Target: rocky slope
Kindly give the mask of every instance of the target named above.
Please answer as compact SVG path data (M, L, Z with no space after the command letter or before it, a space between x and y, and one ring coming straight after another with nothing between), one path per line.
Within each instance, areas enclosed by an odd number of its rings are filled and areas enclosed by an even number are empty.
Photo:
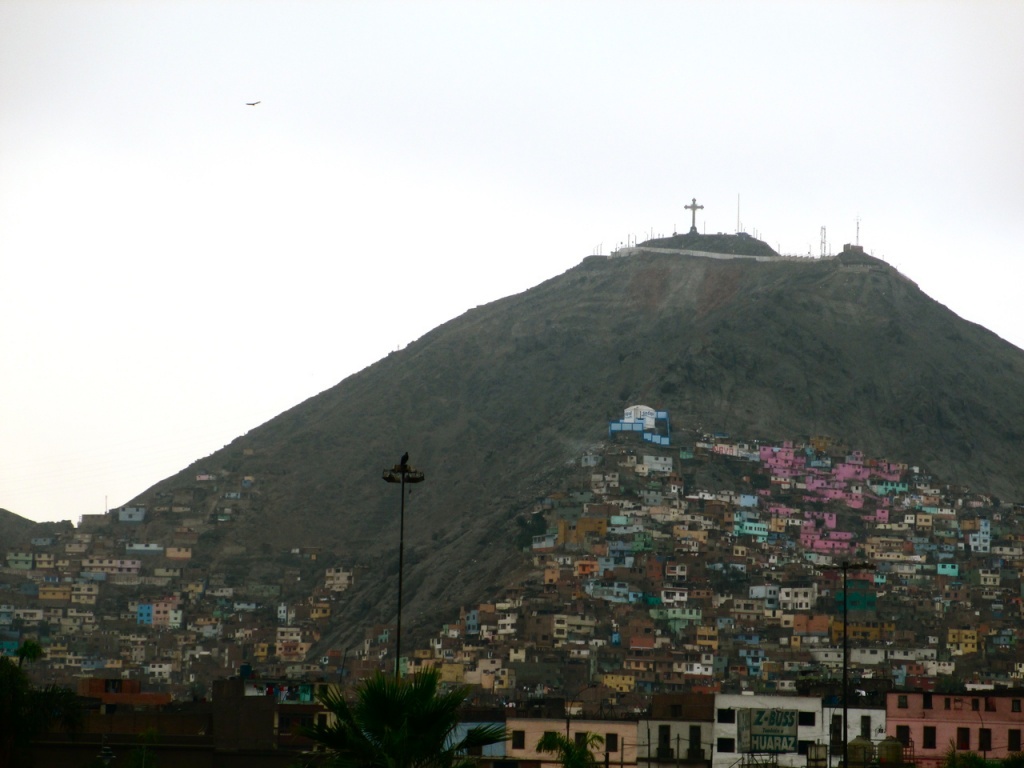
M893 268L862 254L847 252L835 259L790 261L719 260L666 254L642 254L616 259L596 257L524 293L473 309L335 386L289 410L139 497L150 505L159 493L191 486L197 471L231 470L257 478L251 503L228 535L209 541L206 556L216 560L229 542L235 558L250 558L255 569L270 551L314 543L325 548L317 566L358 565L356 587L348 593L339 617L339 637L360 637L365 622L393 620L399 497L395 486L382 483L381 472L407 450L428 479L409 496L406 519L406 626L435 624L448 612L505 584L517 560L510 542L519 517L589 445L607 439L607 422L635 402L669 410L674 426L766 438L825 433L877 455L921 461L945 478L1010 499L1024 499L1024 465L1017 456L1024 437L1024 352L933 301ZM700 240L671 247L701 248Z

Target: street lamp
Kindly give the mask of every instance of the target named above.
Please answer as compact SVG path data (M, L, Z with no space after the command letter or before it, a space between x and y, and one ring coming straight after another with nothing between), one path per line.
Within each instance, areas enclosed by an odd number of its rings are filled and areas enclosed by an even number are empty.
M394 465L392 469L383 471L382 479L389 483L400 483L401 487L398 581L395 673L395 680L398 681L400 673L401 618L404 557L404 523L405 489L406 484L417 483L421 482L425 479L423 473L413 469L408 463L408 452L402 456L399 464Z
M843 645L842 688L842 710L843 768L849 768L848 751L849 742L848 733L848 695L849 691L848 668L848 599L847 578L849 570L875 570L874 564L869 562L853 562L843 561L839 566L823 566L823 570L841 571L843 586Z

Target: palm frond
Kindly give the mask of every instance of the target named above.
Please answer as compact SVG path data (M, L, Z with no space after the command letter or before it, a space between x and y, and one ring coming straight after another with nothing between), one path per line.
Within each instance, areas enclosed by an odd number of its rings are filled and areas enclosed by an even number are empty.
M410 678L396 680L389 675L377 674L357 685L355 701L349 702L337 689L328 689L318 694L318 700L329 711L328 721L303 729L303 733L318 743L329 755L329 764L347 768L461 768L466 762L466 751L504 740L506 736L504 727L490 725L471 728L459 739L455 738L459 723L459 713L468 693L467 687L441 692L439 672L428 670Z

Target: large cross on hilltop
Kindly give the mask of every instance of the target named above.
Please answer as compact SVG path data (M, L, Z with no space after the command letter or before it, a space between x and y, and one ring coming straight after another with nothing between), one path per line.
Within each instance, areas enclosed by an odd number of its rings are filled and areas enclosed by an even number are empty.
M694 197L691 204L683 207L692 212L692 220L690 232L692 234L697 234L698 232L695 223L696 211L704 209L704 205L696 205L696 200Z

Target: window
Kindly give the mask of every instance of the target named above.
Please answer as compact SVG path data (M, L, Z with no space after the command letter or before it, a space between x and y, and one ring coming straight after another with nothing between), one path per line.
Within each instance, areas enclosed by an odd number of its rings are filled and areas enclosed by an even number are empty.
M899 694L897 700L897 708L904 709L908 708L908 697L904 694Z
M525 749L525 730L512 730L512 749Z
M931 693L923 693L923 709L933 709L933 697Z
M1021 752L1021 729L1008 729L1008 750L1010 753Z
M577 747L585 747L588 735L588 732L578 732L574 734L575 739L575 743Z
M959 727L957 730L957 735L956 748L959 750L970 750L970 729L965 727Z
M811 741L799 740L797 743L797 750L798 754L803 755L808 755L809 747L815 743Z
M971 700L971 707L972 711L980 711L980 700L976 698Z
M832 718L830 729L830 741L833 747L833 749L840 748L843 742L842 733L842 715L834 714Z
M979 749L982 753L992 750L992 744L991 729L987 728L980 728L979 733Z
M936 727L932 726L925 726L923 730L923 748L928 749L936 749Z
M717 739L716 749L720 753L735 753L735 740L731 738L720 738Z
M814 726L816 723L816 712L808 712L800 711L798 714L798 725L803 726Z
M861 715L860 730L859 736L863 739L871 739L871 719L870 715Z
M720 723L735 723L735 710L731 709L717 709L717 721Z
M1021 699L1011 699L1011 712L1021 712Z
M904 747L909 746L910 742L910 727L906 725L897 725L896 730L896 738Z
M662 724L658 726L658 747L659 751L667 754L667 750L671 749L671 727L667 724Z
M985 705L984 708L986 712L996 712L996 702L994 698L986 697L984 700Z
M670 716L674 718L682 717L682 704L670 704Z
M944 700L944 709L947 710L951 710L951 700L948 696Z
M619 736L617 733L606 733L605 740L605 752L617 752L619 748L618 740Z

